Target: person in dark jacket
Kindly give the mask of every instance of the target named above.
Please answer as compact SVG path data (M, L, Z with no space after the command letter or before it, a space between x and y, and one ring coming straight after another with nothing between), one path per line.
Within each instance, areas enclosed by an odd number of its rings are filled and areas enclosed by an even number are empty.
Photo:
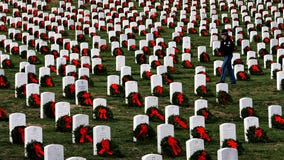
M235 45L233 41L230 38L226 29L223 29L221 33L221 37L222 39L221 43L220 48L219 50L224 58L224 60L222 66L221 80L218 82L216 83L224 83L226 77L227 71L230 77L231 84L236 84L236 80L234 74L234 72L231 65L231 60L233 55L232 54L234 50Z

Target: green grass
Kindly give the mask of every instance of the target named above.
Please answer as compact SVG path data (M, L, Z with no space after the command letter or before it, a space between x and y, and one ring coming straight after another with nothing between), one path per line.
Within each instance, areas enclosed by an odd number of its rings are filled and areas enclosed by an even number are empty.
M106 122L100 122L92 119L92 107L75 106L75 101L67 99L62 96L62 78L53 73L51 75L54 80L56 87L52 88L40 88L40 92L50 91L56 93L56 102L65 101L72 103L71 112L71 116L80 113L89 115L90 119L90 126L102 125L107 125L111 127L111 138L119 147L122 152L125 156L124 158L102 158L97 156L93 156L93 146L91 143L81 144L72 144L71 137L71 133L61 133L55 131L55 124L53 119L39 119L40 112L38 108L34 109L26 107L25 100L14 98L14 75L18 72L19 68L18 63L25 60L13 55L10 57L15 65L14 69L5 69L5 73L11 85L9 89L2 89L0 92L0 105L10 113L19 112L25 113L27 118L27 126L41 126L43 129L43 145L60 144L64 145L65 158L73 156L81 156L90 159L141 159L142 156L149 153L157 153L157 149L156 140L137 143L132 143L132 132L133 116L140 114L144 114L144 108L129 108L125 103L123 98L106 96L106 90L107 80L106 76L98 76L90 74L95 86L89 87L89 91L94 98L102 97L107 99L107 104L113 111L115 120ZM251 81L238 81L236 85L229 85L229 92L232 96L234 101L231 105L222 105L216 104L215 96L207 98L210 111L218 118L216 122L212 124L206 124L206 129L210 131L212 142L205 144L205 149L209 152L213 159L217 159L217 151L219 148L219 125L228 122L235 123L237 127L237 139L242 142L245 149L244 153L238 157L241 160L253 159L258 160L281 159L284 155L284 147L283 130L271 129L268 128L268 106L274 104L284 105L283 97L284 93L276 90L276 80L270 80L270 69L264 69L264 75L256 76L251 76ZM260 125L266 132L271 142L268 143L252 144L244 142L244 137L243 120L239 118L239 99L243 97L251 97L253 100L253 106L258 113ZM186 36L190 36L193 44L192 53L192 61L195 66L204 65L212 81L207 83L208 88L215 92L215 82L219 81L219 77L213 77L213 61L218 60L223 58L212 56L210 46L209 48L210 37L201 37L195 35L184 33ZM184 69L181 65L181 55L179 55L179 63L175 64L176 72L172 74L175 82L182 82L183 87L183 91L189 99L190 106L185 108L180 108L180 115L188 120L190 116L194 115L194 100L201 98L194 95L194 69ZM0 151L0 159L11 160L15 160L24 159L24 149L23 145L16 145L10 144L8 135L8 122L0 122ZM150 88L150 81L140 79L140 66L134 63L134 52L123 49L126 57L126 65L132 67L132 76L138 81L139 93L144 97L151 95ZM111 56L110 49L110 44L108 44L109 50L100 54L103 58L103 64L107 67L108 75L121 75L115 69L115 57ZM189 138L189 130L179 129L175 129L175 137L182 143L183 155L174 159L185 159L185 143ZM197 62L197 47L202 45L207 46L207 53L209 53L211 59L210 63L203 63ZM159 108L164 112L165 106L169 105L169 96L164 97L159 97ZM161 34L167 44L171 40L171 34L174 29L169 29L164 26L165 32ZM65 28L69 38L74 38L75 33ZM37 54L42 63L37 66L37 72L39 67L44 65L43 55ZM150 122L150 125L157 131L158 122ZM103 38L108 39L106 32L97 32ZM136 34L136 42L144 38ZM251 46L256 52L256 43L252 43ZM89 42L91 49L91 38L86 37L86 41ZM260 66L263 66L263 59L258 59ZM246 56L241 56L242 60L246 63ZM173 159L163 155L164 160ZM217 26L220 31L224 26ZM164 85L165 89L169 90L169 86ZM236 52L241 53L240 46ZM53 3L52 6L58 6L58 3ZM178 48L181 52L181 45L177 45ZM151 70L154 74L157 70ZM240 21L241 26L245 26ZM229 76L226 81L229 82ZM0 48L4 53L3 48ZM140 7L138 10L142 11ZM8 34L3 32L1 34Z

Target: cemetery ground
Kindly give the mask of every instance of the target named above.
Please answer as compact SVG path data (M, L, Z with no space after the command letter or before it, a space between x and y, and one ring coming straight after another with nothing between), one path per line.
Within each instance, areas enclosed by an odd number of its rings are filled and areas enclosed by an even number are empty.
M284 106L284 91L276 91L276 79L270 79L270 69L263 69L265 75L251 75L251 80L247 81L237 81L237 85L230 85L228 76L225 81L229 83L229 92L233 99L233 104L221 105L216 103L215 83L221 78L213 75L213 64L214 60L222 60L222 57L213 56L209 45L210 37L200 37L196 34L192 34L184 33L190 37L193 45L191 52L193 66L204 66L212 82L207 82L207 88L211 90L215 95L211 97L205 97L208 101L208 108L217 118L216 122L210 124L206 124L206 128L213 140L209 144L205 143L205 150L208 151L213 159L217 159L217 151L219 148L219 125L223 123L235 123L237 132L237 140L241 142L245 150L242 155L238 155L240 160L248 160L246 159L259 160L283 159L284 155L284 130L274 129L268 128L268 106L276 104ZM5 69L5 74L10 83L9 89L0 89L0 105L10 113L19 112L26 114L27 126L39 126L43 128L43 142L44 146L50 144L60 144L64 145L64 150L65 158L73 156L80 156L89 159L141 159L142 156L149 153L157 153L157 139L134 143L132 140L132 133L133 117L138 114L144 114L144 107L138 108L134 108L128 107L123 98L107 96L107 75L89 75L93 82L93 86L89 86L89 91L94 98L106 98L108 107L110 107L114 115L114 120L102 122L93 120L92 117L93 112L92 107L80 106L75 106L75 100L71 100L62 96L62 78L54 73L50 73L56 86L48 88L40 87L40 93L47 91L55 93L56 102L64 101L71 103L71 116L79 113L89 115L90 119L90 126L103 125L111 126L111 139L118 145L120 150L123 154L125 158L105 158L97 156L93 156L93 143L75 144L72 143L72 137L71 133L66 133L56 132L54 119L40 119L40 112L39 108L28 108L24 99L17 99L14 95L15 74L19 71L19 62L24 61L18 55L10 55L12 62L15 66L11 69ZM243 121L239 116L239 99L244 97L249 97L253 99L253 106L259 117L260 127L266 131L270 141L266 143L246 143L244 140L244 132ZM180 115L188 120L190 116L194 116L194 101L200 98L194 94L194 69L184 69L181 64L181 55L178 55L179 63L175 64L176 71L172 75L175 82L181 82L183 86L183 92L189 99L189 107L180 107ZM0 122L0 159L11 160L17 160L24 159L24 149L23 145L16 145L9 142L9 126L8 122ZM134 62L134 52L123 48L126 58L126 65L132 67L132 75L138 83L139 93L144 97L151 95L150 86L150 80L145 80L140 78L140 66ZM120 75L120 72L115 71L115 57L111 55L110 46L108 42L108 50L101 53L104 66L106 66L108 75ZM174 159L185 159L185 143L189 138L189 129L174 129L175 137L182 143L183 155ZM207 46L207 52L210 56L210 63L197 62L197 46ZM165 106L169 105L169 95L163 97L159 97L159 108L164 111ZM174 31L164 26L165 32L161 34L166 43L171 40L171 33ZM44 55L36 54L42 63L36 65L38 71L39 67L44 65ZM156 132L159 122L150 122L150 125ZM98 31L98 35L105 39L108 39L107 33ZM67 37L74 38L74 31L67 31ZM258 60L260 66L263 66L263 58ZM91 38L85 36L87 42L91 43ZM251 46L256 51L256 43L252 43ZM169 92L169 85L164 85L165 89ZM239 46L235 52L242 52ZM246 62L245 56L241 56L243 62ZM163 159L173 159L163 155ZM181 50L181 45L177 45L177 49ZM218 26L219 31L225 26ZM136 41L142 38L138 35ZM1 32L0 34L8 34ZM55 6L59 5L54 3Z

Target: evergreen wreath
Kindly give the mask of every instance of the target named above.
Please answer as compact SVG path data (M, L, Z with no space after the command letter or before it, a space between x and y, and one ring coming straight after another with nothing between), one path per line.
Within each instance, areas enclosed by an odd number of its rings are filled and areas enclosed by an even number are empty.
M123 86L122 86L118 84L114 84L116 83L112 84L111 84L110 88L110 92L112 96L124 97L124 90Z
M172 136L166 136L168 137L164 137L161 141L161 142L160 146L161 144L162 153L170 157L176 157L181 155L182 153L182 149L180 143L177 139Z
M43 107L45 115L49 118L55 118L55 102L51 101L48 102L43 105Z
M128 107L142 107L143 105L143 99L141 95L139 93L135 92L131 92L127 98L128 102Z
M29 107L35 108L39 108L40 106L40 98L39 94L31 94L28 99L29 105Z
M165 118L163 112L156 107L157 106L151 106L153 107L149 107L146 112L146 113L149 117L150 120L155 122L160 121L164 122L165 120Z
M226 104L234 102L233 101L232 97L225 91L220 90L217 95L218 103L221 104Z
M77 96L79 104L85 106L93 106L93 97L91 96L89 92L85 91L82 91L78 93Z
M14 144L24 144L24 131L26 127L27 126L17 126L11 131L11 135L13 143Z
M106 66L105 68L102 64L98 64L94 66L93 71L94 69L94 74L97 75L106 75L107 73L107 71Z
M71 132L72 128L72 117L67 115L61 117L57 120L56 125L56 131L63 132Z
M203 126L198 126L196 127L191 130L191 134L193 138L199 138L204 139L205 142L210 142L211 140L210 136L208 135L208 131L206 130L205 129Z
M27 153L27 157L32 160L42 160L44 159L44 155L43 144L41 142L35 141L30 141L32 142L28 143L26 149Z
M206 97L211 96L214 94L204 85L199 86L196 90L197 96Z
M265 131L259 127L254 126L250 126L252 127L248 127L250 128L248 129L246 134L249 142L253 143L264 142L268 142L268 138Z
M241 116L243 119L250 116L256 116L257 118L256 111L254 110L255 109L249 106L246 107L242 108L241 112Z
M151 139L155 138L156 134L154 130L150 125L146 123L141 123L143 124L140 124L137 126L136 127L134 131L133 130L133 135L138 141L142 141L146 139Z
M217 121L217 117L214 116L208 109L209 108L202 108L197 111L197 115L199 115L204 116L206 124L207 123L213 123Z
M131 81L135 79L130 75L124 75L122 79L122 83L124 87L126 85L124 84L128 81Z
M6 76L4 75L0 75L0 88L9 88L10 85L8 80Z
M200 159L205 160L211 160L212 159L210 155L209 155L207 151L203 150L199 150L195 152L190 156L190 160L202 160Z
M41 77L40 81L41 87L54 87L54 83L50 75L43 75L45 76Z
M238 141L233 139L226 139L223 141L222 148L233 148L238 150L238 154L242 154L242 153L244 150L243 146L241 145L243 144Z
M184 107L189 105L188 99L183 93L179 92L175 92L174 94L173 92L172 100L172 104L181 106L185 106Z
M66 97L70 99L74 99L75 97L75 84L67 84L69 85L65 86L64 90L65 96Z
M142 74L143 79L148 80L150 80L151 75L152 77L152 72L150 71L144 71Z
M25 98L26 96L26 84L21 85L20 87L16 87L16 90L17 98Z
M165 84L169 84L173 82L174 80L174 78L168 73L163 73L162 75L163 83Z
M173 124L175 128L180 128L187 129L188 127L188 125L186 119L183 118L178 115L170 115L172 116L168 117L168 122L169 124Z
M75 141L75 143L83 143L87 142L87 141L92 143L93 141L93 130L90 126L86 125L87 126L83 125L78 126L74 131Z
M275 128L280 129L284 129L284 118L281 116L277 114L274 114L271 118L272 126Z
M125 156L120 152L120 151L117 145L113 142L107 139L102 139L102 141L96 144L97 149L97 153L99 156L106 157L119 157L121 158Z
M237 74L237 80L243 81L247 81L250 80L250 76L245 72L243 71L239 71Z
M94 111L95 119L98 120L106 121L108 120L112 120L113 118L113 114L111 110L109 110L111 109L105 106L100 105L98 106L94 109Z

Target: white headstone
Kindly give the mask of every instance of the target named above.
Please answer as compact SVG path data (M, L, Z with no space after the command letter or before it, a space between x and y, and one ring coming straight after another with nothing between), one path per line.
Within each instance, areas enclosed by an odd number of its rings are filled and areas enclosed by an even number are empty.
M72 132L73 130L72 135L72 142L75 143L75 137L74 132L76 128L82 125L86 126L89 125L89 116L85 114L77 114L73 116L72 119Z
M64 146L59 144L50 144L44 147L44 160L64 160Z
M217 154L218 160L238 160L238 150L233 148L221 148L223 149L219 149L217 152Z
M9 138L11 143L13 143L13 141L11 133L14 128L18 126L26 126L26 115L23 113L13 113L9 115Z
M204 140L199 138L191 138L191 139L186 141L186 159L190 159L190 158L195 152L200 150L204 150Z
M162 153L161 144L162 139L168 136L173 136L174 138L174 126L171 124L161 124L157 126L157 152L161 154Z
M103 125L98 125L94 127L93 130L93 150L94 148L93 152L94 150L93 154L95 155L99 154L97 152L97 146L95 146L103 140L101 139L106 139L111 140L111 128L109 126Z

